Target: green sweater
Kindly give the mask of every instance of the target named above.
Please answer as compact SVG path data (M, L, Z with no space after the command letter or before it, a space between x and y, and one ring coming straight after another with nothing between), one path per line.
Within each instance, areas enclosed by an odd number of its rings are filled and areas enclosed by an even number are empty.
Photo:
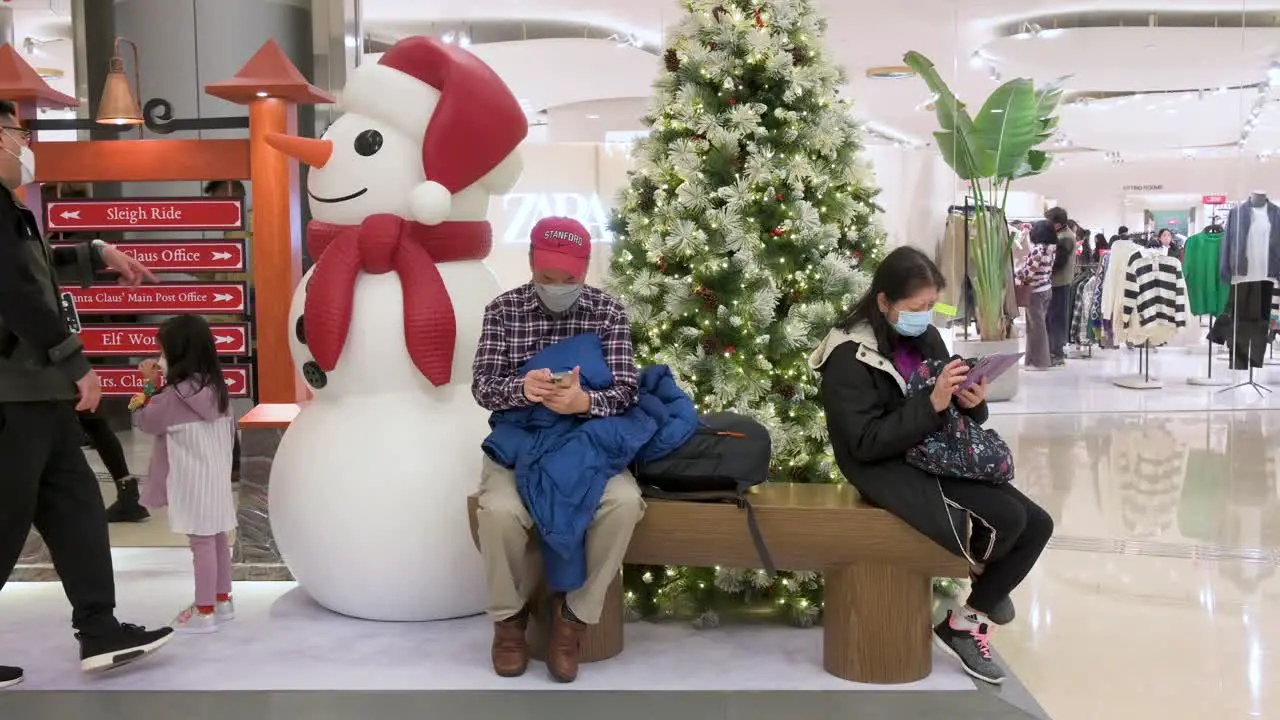
M1222 233L1212 234L1203 232L1189 238L1186 242L1183 257L1183 268L1191 314L1196 316L1209 315L1219 315L1225 311L1231 286L1222 280L1219 270L1220 266L1220 250L1223 237Z

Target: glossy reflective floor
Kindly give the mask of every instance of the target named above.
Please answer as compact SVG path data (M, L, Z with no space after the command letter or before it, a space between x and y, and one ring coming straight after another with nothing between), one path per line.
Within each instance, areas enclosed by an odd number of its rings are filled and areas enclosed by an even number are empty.
M1187 377L1206 376L1207 353L1165 349L1153 355L1152 369L1166 387L1142 391L1117 388L1111 380L1135 372L1138 355L1128 351L1098 352L1092 360L1071 361L1066 371L1023 375L1018 399L995 407L990 425L1006 437L1015 451L1018 484L1054 515L1058 534L1036 570L1016 595L1020 618L997 635L996 648L1036 701L1056 720L1128 718L1280 718L1280 579L1280 399L1244 388L1228 392L1187 384ZM820 717L869 711L880 693L844 693L832 701L815 688L784 703L793 717ZM929 693L920 703L939 703L938 695L957 697L954 714L933 709L903 716L896 705L867 717L981 717L959 710L973 693ZM750 717L767 699L735 709L717 701L706 707L705 717ZM1269 366L1256 373L1256 380L1280 389L1280 366ZM158 536L145 544L159 545L166 528L154 522L131 532ZM146 444L129 440L136 468L144 467ZM1224 361L1216 360L1214 374L1228 376Z

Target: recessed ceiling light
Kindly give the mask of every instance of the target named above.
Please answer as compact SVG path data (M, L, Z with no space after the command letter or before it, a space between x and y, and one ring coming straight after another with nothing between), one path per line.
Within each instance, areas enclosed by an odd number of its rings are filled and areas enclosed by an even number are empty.
M590 120L596 120L600 119L601 116L597 114L589 114L585 117Z
M865 72L866 77L870 79L884 79L891 80L911 78L915 77L916 73L909 67L905 66L878 66L869 68Z

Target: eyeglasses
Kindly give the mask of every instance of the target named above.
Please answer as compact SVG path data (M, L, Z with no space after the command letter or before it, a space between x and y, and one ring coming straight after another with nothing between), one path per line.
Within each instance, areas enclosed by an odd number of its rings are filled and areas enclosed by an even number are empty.
M32 132L26 128L15 126L0 125L0 131L11 132L15 134L18 140L24 144L30 144L32 136Z

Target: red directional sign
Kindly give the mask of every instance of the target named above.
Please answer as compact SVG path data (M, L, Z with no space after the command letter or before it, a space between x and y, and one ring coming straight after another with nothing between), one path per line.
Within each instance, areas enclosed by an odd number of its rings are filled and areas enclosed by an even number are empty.
M112 244L115 248L136 259L154 272L234 272L243 271L245 267L245 244L243 240L178 240L168 241L123 242ZM54 247L75 245L68 243L55 243Z
M94 367L99 377L103 396L129 396L143 391L144 381L136 368L126 367ZM251 390L251 367L246 365L223 365L223 374L229 393L233 397L249 397Z
M244 314L247 308L245 283L169 283L131 287L101 285L84 288L77 286L63 286L61 291L73 294L77 310L81 315L102 314Z
M1218 206L1227 204L1227 197L1224 195L1204 195L1202 198L1202 204L1210 206Z
M83 325L80 337L87 355L99 357L118 356L136 357L158 354L156 335L160 325L148 324L132 325ZM250 354L251 346L248 323L211 324L219 356L244 356Z
M46 232L103 231L192 230L238 230L244 228L243 200L235 198L200 199L97 199L51 200L46 203Z

